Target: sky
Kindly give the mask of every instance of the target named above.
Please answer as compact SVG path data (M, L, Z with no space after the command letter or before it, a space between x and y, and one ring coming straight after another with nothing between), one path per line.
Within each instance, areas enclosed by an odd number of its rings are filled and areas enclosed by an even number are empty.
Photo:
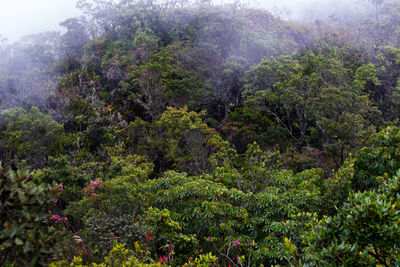
M77 0L0 0L1 5L0 12L0 35L7 38L10 43L14 42L25 35L49 31L61 31L64 29L58 24L68 18L80 16L81 12L75 7ZM256 6L265 8L271 10L278 15L300 21L306 19L309 21L316 19L320 16L327 16L339 8L342 10L352 10L348 7L355 1L363 1L361 0L250 0L250 2L255 2ZM226 3L234 0L213 0L216 2Z
M59 25L59 23L71 17L79 16L81 13L75 6L77 0L0 0L1 5L0 12L0 35L9 39L9 42L14 42L25 35L47 31L60 31L63 29Z

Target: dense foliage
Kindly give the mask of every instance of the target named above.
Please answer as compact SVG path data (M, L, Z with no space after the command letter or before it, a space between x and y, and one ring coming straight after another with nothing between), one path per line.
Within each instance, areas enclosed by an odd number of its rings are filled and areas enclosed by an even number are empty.
M214 6L208 1L94 1L81 0L77 3L86 16L64 20L65 34L47 33L25 37L20 43L3 45L0 49L0 258L0 265L11 266L211 266L319 265L324 266L396 266L400 264L400 93L399 4L395 1L369 1L376 5L375 20L364 21L350 28L319 23L308 25L286 22L266 11L232 5Z

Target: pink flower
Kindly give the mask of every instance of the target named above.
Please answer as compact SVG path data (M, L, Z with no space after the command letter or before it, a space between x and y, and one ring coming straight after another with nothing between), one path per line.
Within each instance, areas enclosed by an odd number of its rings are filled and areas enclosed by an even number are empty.
M235 245L240 245L240 242L238 241L234 242L237 244Z
M86 218L88 216L83 216L83 218Z
M58 201L58 199L55 199L54 202L57 203Z

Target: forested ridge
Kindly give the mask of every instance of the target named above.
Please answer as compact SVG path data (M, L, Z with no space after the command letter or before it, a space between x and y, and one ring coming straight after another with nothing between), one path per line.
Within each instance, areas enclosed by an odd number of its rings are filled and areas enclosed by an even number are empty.
M93 2L80 0L77 5L86 15L62 21L65 33L47 32L27 36L12 44L3 41L0 51L0 266L278 266L400 266L400 1L365 0L374 5L373 16L359 18L358 22L322 21L307 24L286 21L267 11L240 4L215 5L208 1L184 1L98 0Z

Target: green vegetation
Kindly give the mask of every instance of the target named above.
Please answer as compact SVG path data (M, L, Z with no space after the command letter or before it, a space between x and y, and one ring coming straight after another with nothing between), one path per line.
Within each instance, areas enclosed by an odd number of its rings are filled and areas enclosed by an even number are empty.
M367 21L352 29L335 26L288 23L264 11L235 6L213 6L206 0L194 5L178 1L95 1L93 5L83 0L78 3L86 17L69 19L61 24L68 30L62 35L49 33L26 38L24 42L0 48L0 69L8 75L0 75L0 261L1 266L268 266L272 265L321 266L400 266L400 84L400 65L398 5L393 2L373 1L380 8L375 21ZM362 40L356 36L363 32Z

